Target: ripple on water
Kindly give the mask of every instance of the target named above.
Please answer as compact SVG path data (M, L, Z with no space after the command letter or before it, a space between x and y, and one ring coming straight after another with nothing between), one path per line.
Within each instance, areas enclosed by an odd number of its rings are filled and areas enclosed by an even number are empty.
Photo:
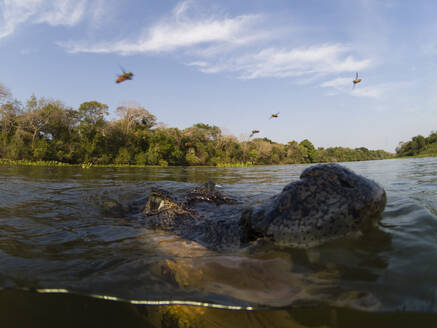
M251 305L273 307L290 305L319 307L325 304L377 311L406 310L436 312L437 230L437 186L436 159L413 159L349 163L344 164L355 171L380 183L387 191L387 206L379 227L360 238L335 241L308 251L277 247L268 244L260 245L252 251L217 253L196 244L162 232L150 231L144 228L140 217L131 217L118 213L111 215L104 211L102 204L109 199L116 201L127 207L131 201L143 199L154 186L180 192L210 179L217 181L228 196L252 204L265 200L279 192L286 184L297 179L307 165L236 168L162 168L130 169L104 168L84 170L77 168L0 168L0 287L62 288L87 294L109 295L138 300L157 300L174 299L244 306Z

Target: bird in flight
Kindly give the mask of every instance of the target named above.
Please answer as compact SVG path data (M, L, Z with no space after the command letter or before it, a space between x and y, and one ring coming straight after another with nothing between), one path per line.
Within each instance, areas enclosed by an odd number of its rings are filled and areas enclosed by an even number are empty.
M255 134L259 133L261 131L257 130L252 130L251 135L248 137L250 138Z
M278 116L280 113L279 112L277 113L271 114L270 118L268 119L277 118L278 118Z
M356 84L361 82L361 78L358 77L358 73L357 71L355 79L351 82L353 82L353 86L354 88Z
M127 80L132 80L132 78L134 74L131 72L125 72L125 70L121 67L120 67L122 71L123 74L117 76L116 82L117 84L123 82Z

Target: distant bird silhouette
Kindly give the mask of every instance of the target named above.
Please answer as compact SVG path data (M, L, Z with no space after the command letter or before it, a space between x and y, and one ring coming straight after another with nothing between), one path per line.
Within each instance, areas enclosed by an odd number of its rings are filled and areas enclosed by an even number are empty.
M279 113L271 114L271 115L269 119L276 118L278 118L278 115L281 113L277 112Z
M125 72L125 70L121 67L120 67L123 73L123 74L117 76L116 82L117 84L123 82L127 80L132 80L132 78L134 74L131 72Z
M354 89L355 85L361 82L361 78L358 77L358 73L357 71L355 79L351 82L353 82L353 87Z
M259 133L261 131L257 130L252 130L251 135L248 137L250 138L255 134Z

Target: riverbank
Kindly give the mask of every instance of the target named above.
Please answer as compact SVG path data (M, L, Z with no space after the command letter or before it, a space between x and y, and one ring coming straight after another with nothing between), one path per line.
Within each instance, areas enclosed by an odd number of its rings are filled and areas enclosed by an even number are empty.
M404 156L394 157L400 159L417 158L422 158L433 157L437 157L437 153L432 153L434 154L422 154L411 156Z
M22 160L0 159L0 165L29 166L39 166L62 167L80 167L84 169L95 167L108 168L131 168L176 167L199 167L206 168L210 167L219 168L246 167L261 166L282 165L305 164L312 164L327 163L325 162L321 162L307 163L303 162L290 164L291 163L269 164L255 164L250 162L242 163L219 163L216 165L167 165L169 164L161 165L150 165L128 164L105 164L83 163L74 164L61 162L57 161L38 161ZM380 160L396 159L397 157L392 157L392 158L364 160L360 160L342 161L343 162L356 162ZM427 156L413 156L418 158L429 157ZM414 157L398 157L400 158L412 158Z
M282 165L305 164L316 164L325 163L327 162L301 163L295 163L291 164L287 163L273 164L254 164L250 162L242 163L220 163L216 165L167 165L169 164L161 165L150 165L128 164L105 164L83 163L74 164L55 161L38 161L22 160L0 159L0 165L30 166L40 166L63 167L80 167L84 169L95 167L108 168L142 168L175 167L183 167L220 168L245 167L261 166ZM348 162L357 162L381 160L400 159L422 158L433 157L437 157L437 154L420 154L422 155L410 156L403 156L380 159L341 161L341 163ZM337 161L333 161L333 163L338 163Z
M35 166L72 167L90 168L93 167L109 167L107 168L116 167L143 168L150 167L170 167L167 163L166 165L150 165L128 164L103 164L83 163L75 164L67 163L56 161L38 161L20 160L0 159L0 165L5 165L28 166ZM252 163L248 162L246 163L228 163L218 164L214 166L208 165L189 165L185 167L215 167L219 168L232 167L249 167L256 166ZM183 167L180 165L172 165L171 167Z

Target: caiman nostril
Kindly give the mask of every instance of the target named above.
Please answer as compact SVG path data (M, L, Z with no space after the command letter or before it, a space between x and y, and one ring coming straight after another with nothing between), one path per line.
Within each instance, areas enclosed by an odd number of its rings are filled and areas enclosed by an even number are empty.
M352 189L355 187L351 184L346 180L342 178L339 178L339 181L340 183L343 187Z

